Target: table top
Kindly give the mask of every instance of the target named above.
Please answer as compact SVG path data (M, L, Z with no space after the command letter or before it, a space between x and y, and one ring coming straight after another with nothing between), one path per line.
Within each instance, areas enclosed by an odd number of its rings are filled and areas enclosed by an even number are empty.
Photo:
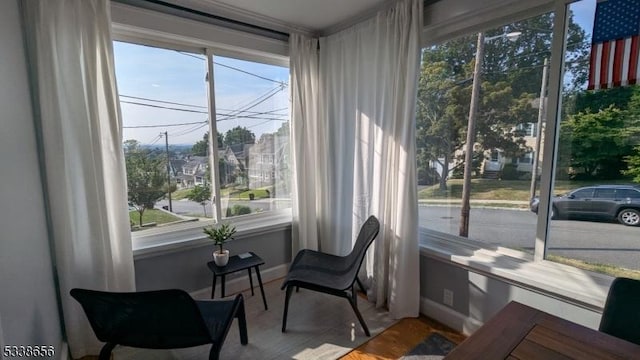
M445 359L545 359L640 359L640 346L612 336L557 317L517 302L511 302L484 325L451 352Z
M217 266L213 261L208 262L207 265L212 272L216 275L224 275L264 264L264 260L259 257L259 256L252 252L248 252L251 256L243 259L239 257L239 255L230 256L229 261L226 266L222 267Z

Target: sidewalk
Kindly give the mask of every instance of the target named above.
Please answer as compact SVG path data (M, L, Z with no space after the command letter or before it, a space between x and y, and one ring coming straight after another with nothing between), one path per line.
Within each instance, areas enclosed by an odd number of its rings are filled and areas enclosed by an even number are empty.
M529 208L529 202L520 200L502 200L480 199L471 199L470 204L478 206L492 207L517 208ZM451 205L456 206L460 206L463 201L460 199L419 199L418 202L419 206L433 205L438 206Z

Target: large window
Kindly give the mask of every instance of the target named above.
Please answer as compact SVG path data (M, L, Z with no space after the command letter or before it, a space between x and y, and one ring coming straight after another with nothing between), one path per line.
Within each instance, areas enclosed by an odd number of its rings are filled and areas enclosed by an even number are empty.
M595 17L596 1L586 0L567 5L566 21L549 13L424 48L420 78L417 116L418 174L421 227L441 233L443 238L469 239L486 247L500 246L520 250L532 260L548 260L610 275L640 278L640 243L638 239L640 220L640 120L640 87L620 74L639 74L637 47L624 47L622 40L601 50L590 44L602 40ZM589 86L589 74L593 78L609 80L610 84ZM565 29L562 38L553 39L554 28ZM637 17L630 27L637 35ZM564 41L563 46L556 46L553 41ZM614 15L624 20L623 14ZM480 71L474 72L477 63Z
M229 217L255 214L290 207L289 178L289 133L288 68L218 56L206 56L206 49L186 51L121 42L114 42L117 81L123 117L125 159L127 168L129 207L132 230L137 231L200 220L219 220Z
M550 202L553 216L547 239L547 259L605 272L614 275L640 278L640 204L636 194L640 194L640 103L640 86L624 84L629 67L639 66L633 60L633 50L629 47L625 50L624 41L612 41L604 52L594 45L592 56L574 57L567 53L563 59L568 68L575 69L576 73L566 72L562 84L557 149L554 172L553 195ZM595 43L605 42L610 28L606 23L613 15L622 27L630 20L637 38L638 21L616 13L616 7L601 11L600 19L595 19L596 1L581 1L568 5L577 25L581 28L588 40L593 39ZM592 77L597 89L590 89L588 79L590 71L599 73ZM575 41L569 37L567 43Z
M487 243L528 251L533 251L536 231L536 215L528 211L530 198L538 186L539 171L534 168L534 154L543 153L543 145L536 131L546 121L544 113L547 67L551 54L553 15L549 13L491 29L481 34L475 33L423 49L417 116L418 173L420 223L422 227ZM468 123L474 123L472 143L467 142ZM467 216L463 211L465 198L469 199L470 210ZM471 101L477 101L476 111L469 115ZM465 169L467 151L472 153L470 165ZM464 181L465 171L470 178L467 186ZM480 65L478 73L473 73L476 62Z

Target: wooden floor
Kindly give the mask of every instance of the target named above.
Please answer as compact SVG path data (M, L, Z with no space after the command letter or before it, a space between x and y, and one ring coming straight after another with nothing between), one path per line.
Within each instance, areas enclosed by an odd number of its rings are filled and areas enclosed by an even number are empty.
M341 358L343 360L371 360L398 359L411 350L417 345L426 337L434 332L439 333L455 343L460 343L467 337L435 321L420 315L420 318L406 318L401 320L383 332Z

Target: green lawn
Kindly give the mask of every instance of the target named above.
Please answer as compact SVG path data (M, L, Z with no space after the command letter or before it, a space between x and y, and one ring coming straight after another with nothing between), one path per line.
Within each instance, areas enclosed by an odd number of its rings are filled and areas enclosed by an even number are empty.
M191 191L193 189L187 188L183 189L179 189L172 193L171 195L173 200L181 200L186 198Z
M177 221L182 219L180 218L160 210L154 209L148 209L143 214L143 224L147 224L154 223L157 225ZM139 225L139 213L135 210L129 212L129 216L134 225Z
M512 200L529 201L530 184L530 180L503 180L481 179L471 179L471 199L480 200ZM419 199L428 199L449 198L460 199L462 196L463 179L452 179L447 182L448 188L446 192L441 192L438 184L429 186L419 191ZM602 184L630 183L630 180L602 180L600 181L557 181L555 185L554 193L558 194L562 194L574 189L584 186Z

